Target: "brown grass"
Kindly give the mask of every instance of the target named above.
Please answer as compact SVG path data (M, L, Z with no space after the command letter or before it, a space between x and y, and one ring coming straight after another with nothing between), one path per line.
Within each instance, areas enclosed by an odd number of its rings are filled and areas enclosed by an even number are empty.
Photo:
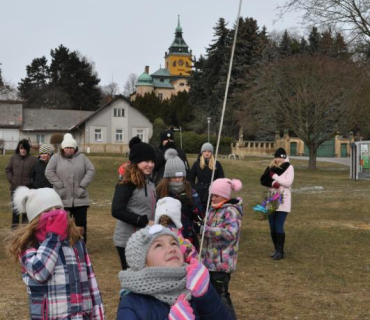
M350 181L348 168L340 165L318 162L318 170L314 172L306 170L307 162L296 160L292 161L296 175L293 193L293 208L287 219L286 226L286 258L281 261L273 261L268 256L272 249L267 221L254 221L251 208L260 201L264 189L259 184L259 177L270 160L265 158L250 158L244 161L226 160L222 161L227 177L238 178L243 181L244 214L237 272L233 274L231 284L232 297L239 319L265 320L270 319L370 319L369 289L370 277L370 250L369 181ZM126 159L110 156L90 156L98 172L94 181L89 187L92 204L88 214L88 247L97 276L108 319L115 319L116 311L119 299L119 284L117 276L120 266L118 256L113 245L112 238L115 222L110 213L111 202L117 177L117 168ZM21 279L20 266L5 256L4 246L0 246L0 266L1 278L0 301L0 319L28 319L28 302L25 287ZM9 231L11 222L10 197L4 171L10 156L2 156L0 160L0 237L2 241Z

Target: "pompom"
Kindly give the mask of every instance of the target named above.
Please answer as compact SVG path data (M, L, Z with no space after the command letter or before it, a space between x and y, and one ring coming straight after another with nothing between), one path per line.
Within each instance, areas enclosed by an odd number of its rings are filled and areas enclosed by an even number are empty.
M24 186L21 186L16 189L14 194L13 197L13 203L14 207L18 214L26 213L26 204L28 199L32 192L33 191Z
M73 137L70 133L66 133L63 138L63 140L69 140L73 139Z
M242 188L242 182L240 180L236 179L232 179L231 182L231 184L232 190L236 191L240 191Z
M166 151L164 155L164 157L166 161L170 159L172 159L178 156L178 154L177 150L176 150L172 148L171 148L167 150Z
M129 149L131 150L133 146L137 144L142 142L140 138L137 136L133 137L129 142Z

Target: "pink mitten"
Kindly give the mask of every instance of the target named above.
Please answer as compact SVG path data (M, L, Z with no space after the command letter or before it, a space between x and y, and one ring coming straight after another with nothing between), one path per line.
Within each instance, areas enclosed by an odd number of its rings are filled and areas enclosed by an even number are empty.
M46 225L46 232L49 233L51 232L57 234L61 236L66 232L68 223L67 219L67 215L64 213L62 213L55 216L51 217L48 218Z
M190 263L186 268L187 274L187 281L186 288L191 291L191 293L194 297L198 297L202 296L207 292L209 285L210 278L208 269L196 259L192 259Z
M192 308L187 300L185 300L185 294L181 294L178 298L175 304L171 307L169 315L169 320L194 320L195 318Z

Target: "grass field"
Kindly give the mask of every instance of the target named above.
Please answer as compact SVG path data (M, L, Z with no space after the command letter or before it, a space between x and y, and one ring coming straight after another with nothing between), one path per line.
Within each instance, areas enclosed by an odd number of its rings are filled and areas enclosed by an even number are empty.
M370 186L368 181L357 181L349 180L349 168L335 164L318 162L318 170L314 172L307 170L307 162L294 160L295 176L292 211L288 216L285 229L287 235L286 246L286 258L281 261L273 261L269 256L272 249L267 221L254 221L251 208L261 200L264 188L259 185L259 178L270 159L253 157L246 160L222 160L227 177L241 179L245 186L240 194L244 200L244 213L237 271L232 275L231 286L232 297L239 319L267 320L272 319L370 319L370 199ZM114 156L89 156L97 171L95 179L89 188L91 201L91 206L88 213L88 247L104 301L107 319L115 319L116 310L119 300L119 284L117 276L120 264L112 239L116 219L111 217L110 207L117 176L117 168L125 159ZM0 271L1 277L0 300L0 319L13 320L28 319L28 304L25 286L21 280L20 267L5 255L4 246L0 245ZM0 240L4 240L10 229L11 217L10 196L4 170L10 156L0 156Z

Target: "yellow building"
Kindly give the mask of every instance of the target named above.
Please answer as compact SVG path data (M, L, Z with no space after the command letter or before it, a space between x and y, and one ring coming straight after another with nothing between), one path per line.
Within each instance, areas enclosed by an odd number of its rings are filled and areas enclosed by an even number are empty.
M182 29L180 25L180 18L178 18L178 25L175 30L175 38L172 43L167 52L165 52L165 68L161 68L151 74L149 72L149 67L146 65L144 73L139 76L136 85L136 92L131 95L131 100L135 100L136 95L142 95L153 92L161 99L166 99L171 97L171 95L175 95L180 91L188 91L189 87L188 80L190 76L192 67L192 53L182 36Z

